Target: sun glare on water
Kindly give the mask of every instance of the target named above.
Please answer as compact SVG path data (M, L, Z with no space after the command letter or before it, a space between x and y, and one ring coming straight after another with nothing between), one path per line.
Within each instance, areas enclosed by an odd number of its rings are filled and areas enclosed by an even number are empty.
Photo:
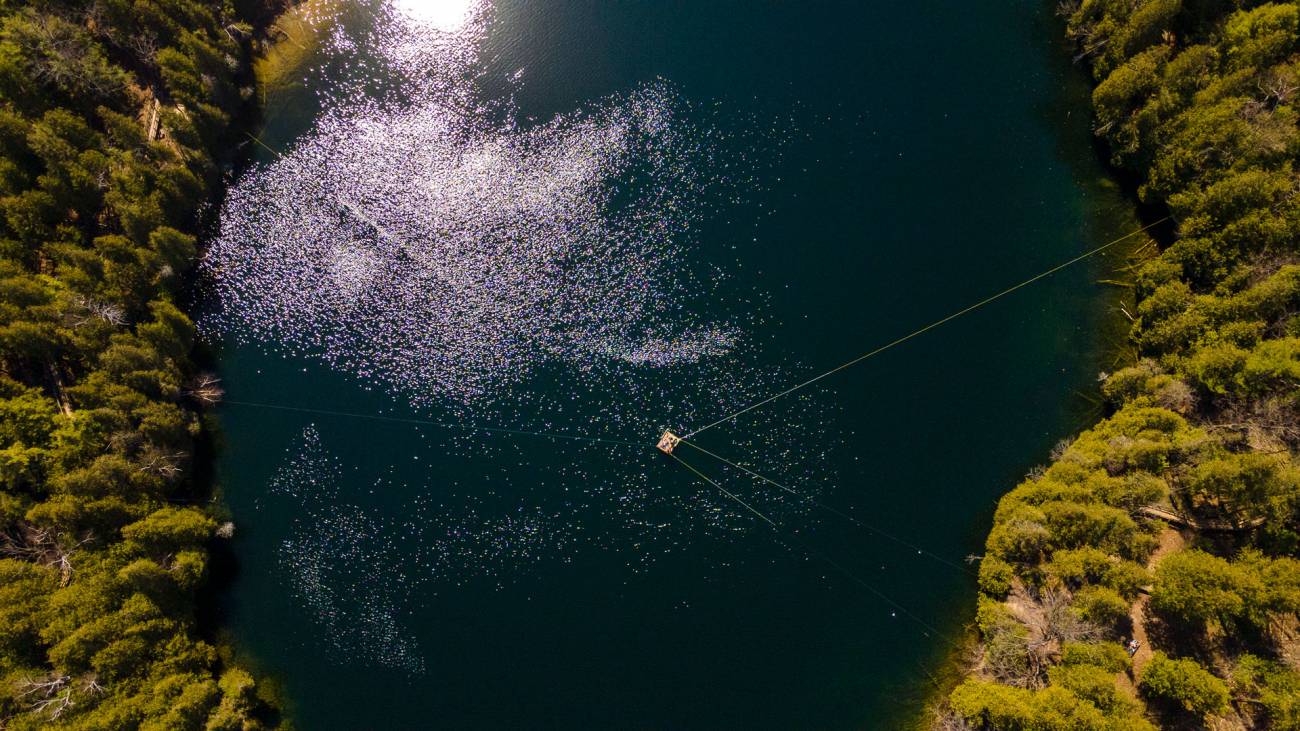
M393 0L395 9L415 21L427 24L443 32L453 33L462 29L472 16L477 0Z
M479 581L498 587L584 556L616 553L632 573L701 540L735 541L749 517L726 509L713 493L663 489L645 460L624 458L622 439L661 433L663 414L680 424L701 423L775 392L799 372L763 362L764 297L727 283L733 265L726 254L709 253L698 232L761 190L762 160L785 138L772 124L745 121L735 137L714 125L714 106L695 107L669 82L658 78L583 104L564 114L519 125L512 94L488 94L486 47L494 0L375 0L383 5L357 30L340 19L322 39L322 68L339 72L312 82L327 105L290 148L243 173L224 201L219 234L204 253L203 280L214 303L199 323L209 342L237 342L289 358L313 360L432 418L570 433L565 452L538 457L525 440L485 438L476 428L427 435L455 467L397 471L396 465L376 461L373 481L325 434L310 426L291 444L265 495L274 515L290 516L275 555L280 575L339 665L364 664L417 675L426 671L425 633L415 622L430 595ZM739 441L757 471L778 473L811 499L830 479L821 466L834 443L821 433L832 418L821 400L809 396L789 403ZM746 507L785 522L811 509L769 491L745 496ZM353 491L392 494L394 502L372 502ZM585 434L616 438L615 443L579 439Z

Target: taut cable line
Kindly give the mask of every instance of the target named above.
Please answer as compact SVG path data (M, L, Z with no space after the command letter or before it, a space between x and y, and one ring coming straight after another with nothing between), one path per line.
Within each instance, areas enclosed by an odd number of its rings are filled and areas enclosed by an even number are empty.
M1171 219L1170 215L1158 220L1077 256L954 313L933 322L816 376L750 405L705 426L686 433L682 438L688 438L731 420L743 414L772 402L903 343L922 334L960 317L1070 266L1093 256Z
M721 485L675 455L670 453L669 456L684 466L707 483L713 486L775 529L780 528L774 521L753 507L733 493L725 489Z
M925 629L927 634L932 633L956 646L956 641L886 594L841 564L813 548L793 534L782 531L781 526L712 479L673 453L666 453L708 484L714 487L768 524L776 534L778 542L785 546L787 540L796 544L798 549L826 563L857 584L861 586L895 609Z
M972 576L978 575L966 566L943 557L884 530L863 521L856 517L819 501L809 495L804 494L685 439L679 442L718 460L762 482L769 484L793 495L803 501L829 512L866 530L910 549L935 561Z
M511 429L507 428L461 424L414 418L396 417L321 409L280 405L236 400L222 400L223 404L243 406L302 413L347 417L406 424L434 426L447 429L534 436L545 438L615 444L646 449L647 445L627 440L552 432Z

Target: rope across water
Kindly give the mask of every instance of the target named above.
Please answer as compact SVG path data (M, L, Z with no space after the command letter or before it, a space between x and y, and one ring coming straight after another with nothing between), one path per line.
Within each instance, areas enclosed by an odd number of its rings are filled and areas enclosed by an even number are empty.
M687 440L683 439L679 442L718 460L760 481L769 484L795 496L799 499L833 514L866 530L913 550L920 554L954 569L970 575L977 575L966 566L950 560L884 530L865 522L854 516L822 503L810 496L806 495Z
M707 425L686 433L683 438L689 438L792 393L883 352L960 317L1083 260L1087 259L1132 237L1170 220L1171 216L1167 216L1084 253L945 317L929 324L816 376L721 418Z
M826 563L854 582L861 586L926 630L927 635L931 633L956 646L956 640L942 632L900 603L849 569L823 553L813 548L793 534L782 531L782 527L770 518L754 508L733 493L727 490L720 484L674 454L667 453L676 461L685 467L701 479L744 507L769 525L777 534L777 540L784 544L786 540L795 543L799 550Z
M647 444L612 438L539 431L522 430L498 427L458 424L421 419L346 412L322 409L233 400L222 400L223 404L253 407L284 411L356 418L406 424L435 426L448 429L533 436L556 439L615 444L647 449Z

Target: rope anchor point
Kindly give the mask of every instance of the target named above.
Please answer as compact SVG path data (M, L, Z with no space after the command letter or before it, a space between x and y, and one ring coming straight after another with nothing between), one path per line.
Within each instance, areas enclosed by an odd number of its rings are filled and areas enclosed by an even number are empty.
M656 445L656 448L665 454L672 455L674 449L682 440L682 438L667 430L665 430Z

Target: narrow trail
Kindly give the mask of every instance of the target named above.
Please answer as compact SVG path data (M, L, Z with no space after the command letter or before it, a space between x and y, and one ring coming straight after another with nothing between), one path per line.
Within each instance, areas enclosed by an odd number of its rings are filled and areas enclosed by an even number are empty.
M1140 644L1138 651L1132 656L1132 667L1129 673L1120 674L1120 685L1131 695L1136 698L1136 686L1140 679L1142 671L1154 656L1146 626L1148 615L1149 593L1143 593L1131 607L1129 616L1132 624L1132 635ZM1188 542L1182 532L1172 527L1167 527L1159 534L1157 547L1148 560L1145 567L1152 572L1164 558L1184 548Z
M1131 669L1117 675L1116 683L1120 690L1138 702L1146 704L1138 690L1143 672L1153 658L1152 645L1148 630L1150 594L1145 588L1143 593L1130 609L1129 617L1132 624L1132 635L1141 645L1133 657ZM1186 548L1189 542L1188 535L1175 523L1168 526L1159 534L1157 547L1145 564L1148 571L1154 571L1165 558ZM1225 713L1205 718L1203 728L1207 731L1246 731L1253 726L1234 703Z

